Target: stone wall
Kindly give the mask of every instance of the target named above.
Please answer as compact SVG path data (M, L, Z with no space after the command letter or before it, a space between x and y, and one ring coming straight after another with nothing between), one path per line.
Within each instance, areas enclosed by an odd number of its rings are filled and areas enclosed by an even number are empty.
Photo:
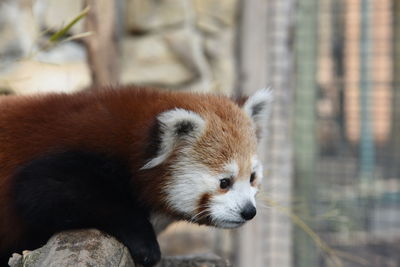
M48 39L50 33L57 30L49 23L47 17L51 14L59 19L64 18L64 22L68 22L74 15L68 13L78 12L79 8L69 10L64 8L65 12L62 9L55 15L49 3L53 3L74 2L74 1L17 0L0 0L0 90L11 90L17 93L22 94L37 92L60 91L74 91L90 84L89 71L85 61L85 50L81 44L74 42L66 42L49 49L44 49L44 45ZM60 23L57 27L61 27Z
M235 38L238 0L211 1L211 0L118 0L117 16L117 29L119 36L121 73L119 82L164 87L175 89L189 89L227 93L231 93L235 85ZM0 89L9 89L21 94L52 91L74 91L90 85L90 77L84 47L80 41L64 42L49 49L43 48L50 35L63 27L83 9L83 0L0 0ZM82 21L70 29L69 34L73 36L85 32Z

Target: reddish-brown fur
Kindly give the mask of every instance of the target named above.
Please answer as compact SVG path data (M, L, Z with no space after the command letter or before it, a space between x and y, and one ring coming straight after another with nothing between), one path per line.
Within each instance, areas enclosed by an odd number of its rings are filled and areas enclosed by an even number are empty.
M250 141L228 146L224 145L228 142L235 142L232 138L244 135L253 135L250 121L233 101L225 97L190 93L161 91L130 87L117 90L89 91L72 94L56 94L37 96L5 96L0 99L0 249L17 241L24 231L23 222L18 221L10 205L9 193L12 176L18 166L44 153L66 149L84 149L106 153L129 159L132 165L132 171L137 170L145 164L144 154L150 129L159 113L177 107L195 111L207 118L216 116L228 122L222 126L217 123L208 125L207 132L198 144L198 159L217 169L221 167L221 163L234 155L240 157L255 152L255 142ZM142 178L134 182L142 194L142 198L156 208L165 209L162 205L162 187L169 172L161 166L141 172ZM224 149L218 152L218 148L206 145L211 142L219 141ZM215 140L218 131L231 132ZM238 120L243 120L242 127L236 130ZM251 166L241 166L241 170L247 171ZM255 138L244 138L243 140L255 140ZM213 152L216 157L209 157Z
M208 214L207 210L208 210L210 202L211 196L211 194L209 193L204 193L201 197L198 204L198 208L196 218L198 223L201 224L205 224L207 223L209 218L207 218Z

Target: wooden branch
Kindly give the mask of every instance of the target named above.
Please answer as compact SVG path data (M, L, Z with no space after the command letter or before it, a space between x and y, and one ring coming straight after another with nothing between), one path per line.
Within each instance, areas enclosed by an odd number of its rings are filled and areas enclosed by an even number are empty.
M118 42L116 34L116 0L85 0L83 5L91 7L85 21L85 31L89 32L93 32L93 35L85 39L87 50L88 63L91 71L92 81L94 88L101 86L117 84L119 76L118 55Z

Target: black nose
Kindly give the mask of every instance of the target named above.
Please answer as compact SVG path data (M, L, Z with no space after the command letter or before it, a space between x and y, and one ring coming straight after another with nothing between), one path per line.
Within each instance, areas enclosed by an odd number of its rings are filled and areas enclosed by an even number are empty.
M247 204L244 208L241 213L242 218L246 220L251 220L256 214L256 208L252 205L254 204Z

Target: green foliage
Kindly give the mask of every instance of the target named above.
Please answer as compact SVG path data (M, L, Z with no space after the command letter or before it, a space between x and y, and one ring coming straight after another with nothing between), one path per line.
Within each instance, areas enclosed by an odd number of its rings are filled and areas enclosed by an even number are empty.
M63 40L63 39L71 28L77 23L81 20L86 17L90 9L90 7L87 7L82 11L65 26L61 29L53 34L49 39L49 41L53 43L57 43Z

